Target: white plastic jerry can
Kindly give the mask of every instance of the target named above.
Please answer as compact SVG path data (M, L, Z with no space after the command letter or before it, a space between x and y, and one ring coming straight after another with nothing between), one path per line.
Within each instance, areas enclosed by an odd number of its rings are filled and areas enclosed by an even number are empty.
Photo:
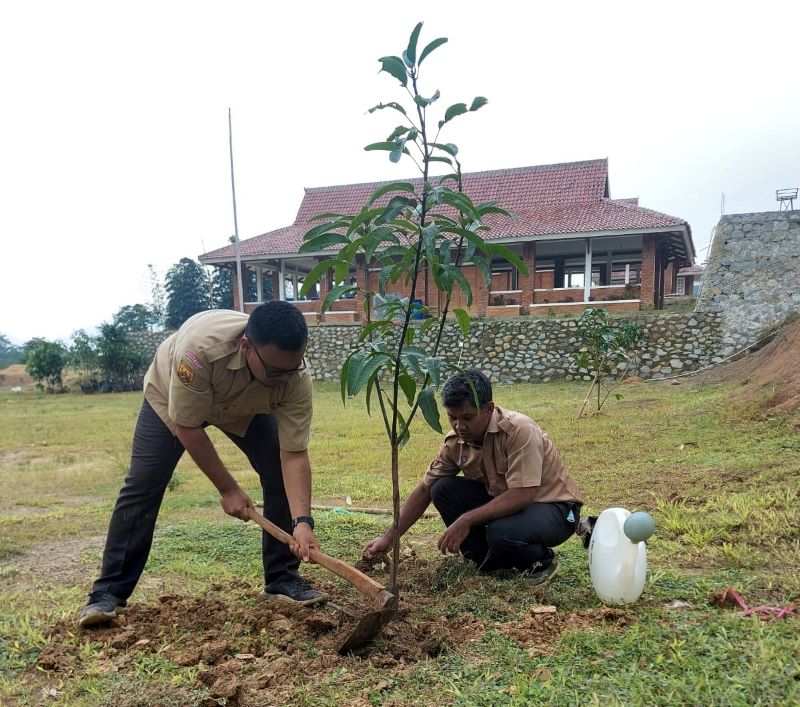
M638 600L643 591L646 579L647 567L647 553L645 541L633 542L626 536L623 528L627 518L631 516L630 512L622 508L611 508L603 511L599 516L594 526L588 551L591 581L598 596L603 602L618 605L633 603Z

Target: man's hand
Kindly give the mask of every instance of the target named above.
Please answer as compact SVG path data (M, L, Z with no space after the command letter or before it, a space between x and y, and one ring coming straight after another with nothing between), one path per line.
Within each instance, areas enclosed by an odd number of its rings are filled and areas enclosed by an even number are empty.
M226 514L230 515L244 521L250 520L249 509L254 508L254 503L244 491L237 484L235 487L221 495L221 504Z
M454 554L458 552L461 544L469 534L470 526L469 522L462 516L447 528L445 532L438 541L438 549L444 554L449 552Z
M373 560L378 556L388 551L392 545L392 539L390 534L385 534L375 538L369 542L367 544L362 552L362 558L369 560Z
M310 562L309 548L313 548L319 550L320 546L310 526L306 523L299 523L294 530L293 535L294 541L290 548L295 555L305 562Z

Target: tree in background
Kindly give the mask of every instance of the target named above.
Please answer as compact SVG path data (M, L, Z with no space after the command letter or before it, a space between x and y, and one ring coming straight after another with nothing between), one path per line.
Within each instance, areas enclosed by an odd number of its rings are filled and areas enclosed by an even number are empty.
M67 365L68 355L67 349L60 342L52 342L42 339L37 339L30 341L26 359L26 371L37 383L37 388L44 389L43 381L47 382L47 392L66 392L63 383L63 369Z
M215 267L211 277L211 292L212 308L219 309L234 309L233 280L233 271L226 267ZM248 270L246 282L245 300L249 302L258 301L257 276L255 271ZM269 301L273 298L272 287L272 281L268 274L264 273L262 277L262 293L263 301Z
M464 191L458 147L438 140L443 127L459 116L476 111L488 102L482 97L449 106L437 123L429 116L433 105L440 97L440 91L422 94L418 85L421 64L432 51L446 42L446 38L434 39L418 55L417 42L422 25L417 24L402 55L379 58L383 70L399 82L411 109L397 102L380 103L371 109L397 111L401 123L384 141L368 145L365 150L387 151L391 162L397 163L406 156L415 164L421 177L421 185L405 181L382 185L356 215L323 214L315 218L322 222L305 234L301 252L318 252L334 245L339 252L315 266L305 280L301 294L312 292L318 281L332 270L334 286L322 304L323 312L336 300L359 287L348 280L354 263L367 274L376 269L377 275L365 279L365 324L361 334L362 345L345 359L341 373L342 400L365 391L368 413L373 399L378 404L390 448L394 539L388 590L397 596L397 569L399 562L399 452L409 439L411 423L419 409L429 426L442 433L435 392L442 379L442 361L438 354L453 293L460 289L468 306L472 301L472 289L461 268L467 261L479 270L488 289L493 258L504 258L524 273L524 264L508 247L486 241L482 236L488 229L483 220L488 214L510 215L493 203L475 204ZM420 273L428 271L444 303L436 317L427 318L419 328L411 321L416 316L428 314L428 307L416 301ZM453 309L464 336L469 332L470 320L467 310ZM410 297L396 297L386 291L389 284L399 283L409 289ZM438 162L446 165L450 172L436 179L429 171ZM431 330L433 344L426 347L417 334Z
M149 281L151 297L149 304L149 308L152 314L154 327L158 330L164 330L166 319L166 305L167 299L162 279L155 268L152 264L148 264Z
M141 380L145 367L148 362L146 357L134 349L129 341L123 328L115 324L103 323L100 327L100 335L96 340L97 351L102 380L102 388L104 392L119 392L141 388Z
M68 365L79 372L79 382L82 392L87 393L94 392L100 388L100 377L99 356L97 348L97 338L90 336L85 330L81 329L72 333L72 344L69 349Z
M225 267L215 267L211 276L212 286L212 308L217 309L234 309L234 302L232 282L232 269Z
M24 363L25 359L24 353L22 348L11 343L10 339L3 334L0 334L0 369L3 369L11 365Z
M124 330L133 332L152 331L153 327L157 322L158 318L150 308L142 304L135 304L122 306L113 317L113 323Z
M210 309L210 300L206 275L201 265L189 258L182 258L179 262L171 267L167 273L165 287L168 297L167 306L166 327L172 329L177 329L188 319L195 314Z

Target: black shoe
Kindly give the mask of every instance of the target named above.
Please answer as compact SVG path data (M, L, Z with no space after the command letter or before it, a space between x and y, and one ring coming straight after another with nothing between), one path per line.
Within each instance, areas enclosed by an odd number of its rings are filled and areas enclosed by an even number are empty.
M555 554L546 566L541 562L536 562L525 574L525 580L528 585L532 587L540 587L545 585L550 582L557 573L558 569L558 560Z
M95 592L90 595L88 604L81 611L79 617L79 625L82 627L92 626L108 622L114 618L123 611L127 602L107 592Z
M328 594L322 591L314 589L304 580L300 577L287 580L273 582L268 585L264 593L265 595L279 599L291 601L304 606L310 605L327 600Z

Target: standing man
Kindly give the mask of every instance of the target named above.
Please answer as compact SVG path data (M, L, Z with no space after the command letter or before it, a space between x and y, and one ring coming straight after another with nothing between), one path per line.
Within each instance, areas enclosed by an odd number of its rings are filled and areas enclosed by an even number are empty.
M552 548L564 542L576 531L583 495L567 472L549 437L533 420L520 413L502 409L493 403L490 379L475 368L451 376L442 387L441 397L453 431L447 434L437 455L401 509L398 530L401 536L418 520L432 501L447 527L437 544L442 553L460 552L483 572L514 568L527 574L530 585L540 585L550 580L557 570L557 558ZM389 549L394 538L391 526L384 534L368 543L364 556L371 558Z
M319 548L310 514L311 490L311 469L307 450L312 412L312 381L305 368L307 326L301 312L290 303L272 300L259 306L249 315L227 310L208 310L193 316L160 345L144 380L144 399L134 434L130 469L112 515L103 557L102 570L78 619L82 627L109 621L124 608L143 571L151 547L157 517L168 482L185 449L219 492L224 512L247 522L253 503L222 462L204 428L210 424L220 428L244 453L261 480L266 518L293 535L296 544L290 548L264 532L261 540L266 594L309 605L327 597L309 586L298 574L300 558L308 562L310 548Z

